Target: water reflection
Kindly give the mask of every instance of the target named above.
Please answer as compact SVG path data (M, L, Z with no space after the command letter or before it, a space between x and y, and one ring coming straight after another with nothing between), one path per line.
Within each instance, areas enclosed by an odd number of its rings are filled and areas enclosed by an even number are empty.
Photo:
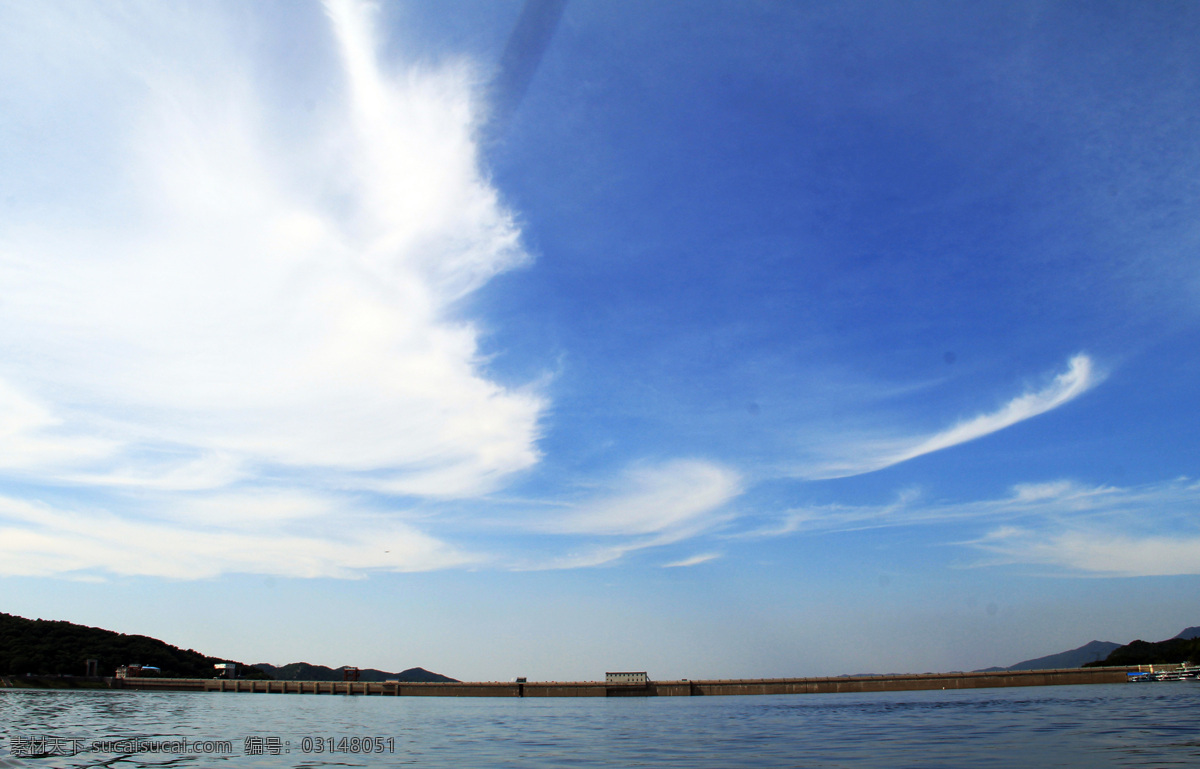
M1200 685L1194 681L1146 686L1118 685L864 694L538 700L362 697L298 695L7 690L0 692L0 722L4 729L0 768L219 766L316 767L628 766L670 767L805 766L932 767L1037 765L1070 767L1183 765L1200 760L1200 745L1192 719L1200 700ZM36 735L79 739L84 746L115 739L226 741L232 753L179 755L157 752L100 753L85 750L77 754L23 760L10 755L14 740Z

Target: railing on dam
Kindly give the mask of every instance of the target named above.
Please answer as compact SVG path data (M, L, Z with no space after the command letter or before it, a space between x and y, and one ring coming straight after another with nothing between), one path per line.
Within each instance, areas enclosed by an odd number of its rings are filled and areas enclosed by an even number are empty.
M1111 683L1125 682L1127 673L1137 668L1113 667L974 673L948 673L810 678L658 681L633 684L597 682L471 682L439 683L373 682L131 678L113 683L126 689L285 694L323 694L401 696L502 697L708 696L901 691Z

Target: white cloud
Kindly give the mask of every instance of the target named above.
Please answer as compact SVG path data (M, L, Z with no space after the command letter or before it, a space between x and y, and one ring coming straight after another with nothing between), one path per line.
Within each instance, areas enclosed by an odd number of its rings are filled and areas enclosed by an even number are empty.
M723 519L713 518L689 527L670 529L654 535L622 538L612 543L596 544L590 538L581 546L566 548L565 554L528 560L513 565L514 570L561 570L597 567L616 563L631 553L675 544L705 533Z
M221 508L221 515L206 515L205 523L148 520L92 508L69 509L0 496L0 576L69 575L77 572L187 579L207 578L230 572L296 577L356 577L372 571L416 571L472 564L481 558L464 553L399 521L365 517L337 500L257 493L238 499L235 494L197 503L200 508ZM296 516L311 518L306 526L295 526ZM291 523L284 529L275 523Z
M344 484L369 471L375 484L402 493L443 496L477 494L536 462L542 398L534 392L506 389L481 374L476 328L453 315L456 302L497 273L526 261L510 216L478 168L472 81L464 67L408 71L391 78L376 66L368 7L338 0L329 6L347 75L346 102L324 98L307 146L297 148L275 138L298 133L265 108L252 61L222 61L200 53L206 40L193 40L174 58L108 17L94 32L115 37L91 63L98 70L55 73L57 85L102 79L130 114L105 116L120 132L81 168L80 187L98 187L94 174L118 167L129 197L111 226L98 225L77 198L33 212L0 210L0 286L0 342L7 352L0 366L0 464L55 481L69 464L72 483L154 483L151 474L174 486L219 486L268 464L344 473ZM0 137L17 157L37 138L14 132ZM7 191L20 193L36 181L10 167ZM168 22L149 11L128 17L157 31ZM81 116L68 113L24 117L70 123ZM216 35L221 25L198 24L198 33ZM218 51L238 50L227 41L214 40ZM70 21L54 16L55 30ZM181 12L179 25L196 21Z
M460 71L412 72L390 80L376 67L366 9L352 2L331 4L349 77L350 115L323 115L335 139L320 142L302 159L272 143L271 126L244 74L228 81L190 61L167 61L149 75L141 111L128 127L133 148L114 160L128 168L140 192L137 228L124 221L106 230L73 226L73 211L54 212L54 219L0 238L1 342L11 351L2 374L17 393L56 393L40 419L60 425L59 455L71 444L108 442L109 460L82 467L74 478L141 477L136 458L152 452L156 472L225 481L235 474L212 473L211 455L251 473L265 463L351 474L372 474L374 484L397 492L439 496L472 495L535 463L542 399L533 392L509 390L483 378L474 327L452 317L452 304L495 274L524 261L510 217L476 166L470 81ZM290 163L305 163L312 186L296 186L298 172L276 170Z
M697 565L715 560L721 557L721 553L702 553L681 560L668 563L663 565L663 568L677 568L688 567Z
M365 492L439 499L477 497L536 464L544 398L533 385L512 389L488 379L478 347L479 330L459 313L463 299L495 275L527 262L513 219L480 168L476 143L478 87L467 65L380 67L373 35L374 6L354 0L329 0L326 17L331 33L327 63L343 80L305 80L257 59L243 27L253 13L223 19L220 6L95 6L77 14L41 4L0 9L0 142L5 148L0 180L0 474L73 501L68 509L6 528L7 569L36 573L90 568L193 577L223 571L346 575L373 568L432 568L463 561L444 545L392 516L364 516L354 494ZM298 519L339 533L330 543L273 527ZM130 543L149 541L179 557L135 555ZM137 519L146 496L155 500L155 521ZM381 541L390 544L391 560L371 556Z
M105 457L115 449L113 442L98 436L85 437L62 433L63 420L54 416L45 406L24 395L0 377L0 467L19 469L61 466Z
M611 490L599 492L591 499L571 504L556 503L549 512L541 511L519 522L514 518L506 523L543 536L537 544L551 546L553 555L528 556L511 564L517 570L534 570L586 568L615 563L630 553L674 544L706 534L734 518L727 505L743 492L741 474L722 465L699 459L682 459L630 468L611 484Z
M979 415L930 436L914 439L897 439L874 442L838 451L843 457L800 470L797 474L807 479L825 479L847 477L872 472L983 437L1059 407L1072 400L1098 383L1102 379L1088 355L1079 354L1070 359L1067 371L1059 374L1045 387L1019 395L996 411Z
M1183 478L1172 481L1135 487L1085 486L1067 480L1015 485L1007 497L952 503L923 503L914 493L901 494L894 503L879 505L819 505L788 510L775 521L730 536L737 538L759 538L796 534L898 527L958 524L989 528L979 538L958 543L989 554L986 565L1019 564L1059 567L1067 572L1114 576L1141 576L1200 573L1200 526L1195 513L1200 507L1200 484Z
M1050 532L1003 526L971 544L993 555L998 563L1030 564L1057 567L1071 572L1105 576L1163 576L1200 574L1200 534L1149 536L1123 531L1080 529Z
M933 525L967 521L994 522L1020 519L1071 520L1128 518L1141 521L1144 527L1148 522L1187 518L1195 505L1200 504L1200 485L1184 479L1138 487L1084 486L1068 480L1058 480L1044 483L1015 485L1008 496L993 499L923 504L920 493L912 489L903 490L891 503L876 505L856 505L834 504L799 507L785 511L775 521L735 535L744 538L780 536L795 533L853 530L918 525Z
M893 464L979 438L1051 410L1068 402L1084 392L1096 383L1091 360L1083 354L1071 358L1067 372L1058 375L1045 389L1026 393L1012 400L998 411L978 416L930 437L919 444L888 458L888 464Z
M616 494L583 504L549 522L546 528L562 533L580 533L606 535L642 535L705 528L712 524L714 513L742 492L740 475L725 467L703 460L676 460L652 467L636 469L626 474L620 484L624 489Z
M1022 502L1035 502L1043 500L1060 499L1072 493L1076 487L1069 481L1062 480L1047 483L1035 484L1019 484L1013 487L1014 498Z

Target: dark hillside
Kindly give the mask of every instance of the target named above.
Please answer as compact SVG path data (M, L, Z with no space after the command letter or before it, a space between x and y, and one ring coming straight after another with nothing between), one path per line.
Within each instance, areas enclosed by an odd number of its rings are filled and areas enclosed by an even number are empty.
M113 676L119 665L138 664L159 667L163 677L194 678L211 678L215 675L213 664L228 660L204 655L194 650L184 650L147 636L125 634L63 621L35 620L0 613L0 675L86 675L86 659L98 659L98 671L101 676ZM240 666L245 678L267 679L268 675L249 666Z
M1144 664L1200 663L1200 638L1181 638L1177 637L1156 643L1136 640L1115 650L1102 661L1090 663L1083 667L1146 665Z

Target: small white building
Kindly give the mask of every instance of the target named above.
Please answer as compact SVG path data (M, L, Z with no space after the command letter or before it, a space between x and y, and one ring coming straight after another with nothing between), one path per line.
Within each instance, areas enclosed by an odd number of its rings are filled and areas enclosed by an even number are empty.
M229 662L214 664L214 669L218 672L216 677L220 678L235 679L238 677L237 670L237 663Z
M644 684L649 682L648 676L647 672L606 672L606 683L625 683Z

